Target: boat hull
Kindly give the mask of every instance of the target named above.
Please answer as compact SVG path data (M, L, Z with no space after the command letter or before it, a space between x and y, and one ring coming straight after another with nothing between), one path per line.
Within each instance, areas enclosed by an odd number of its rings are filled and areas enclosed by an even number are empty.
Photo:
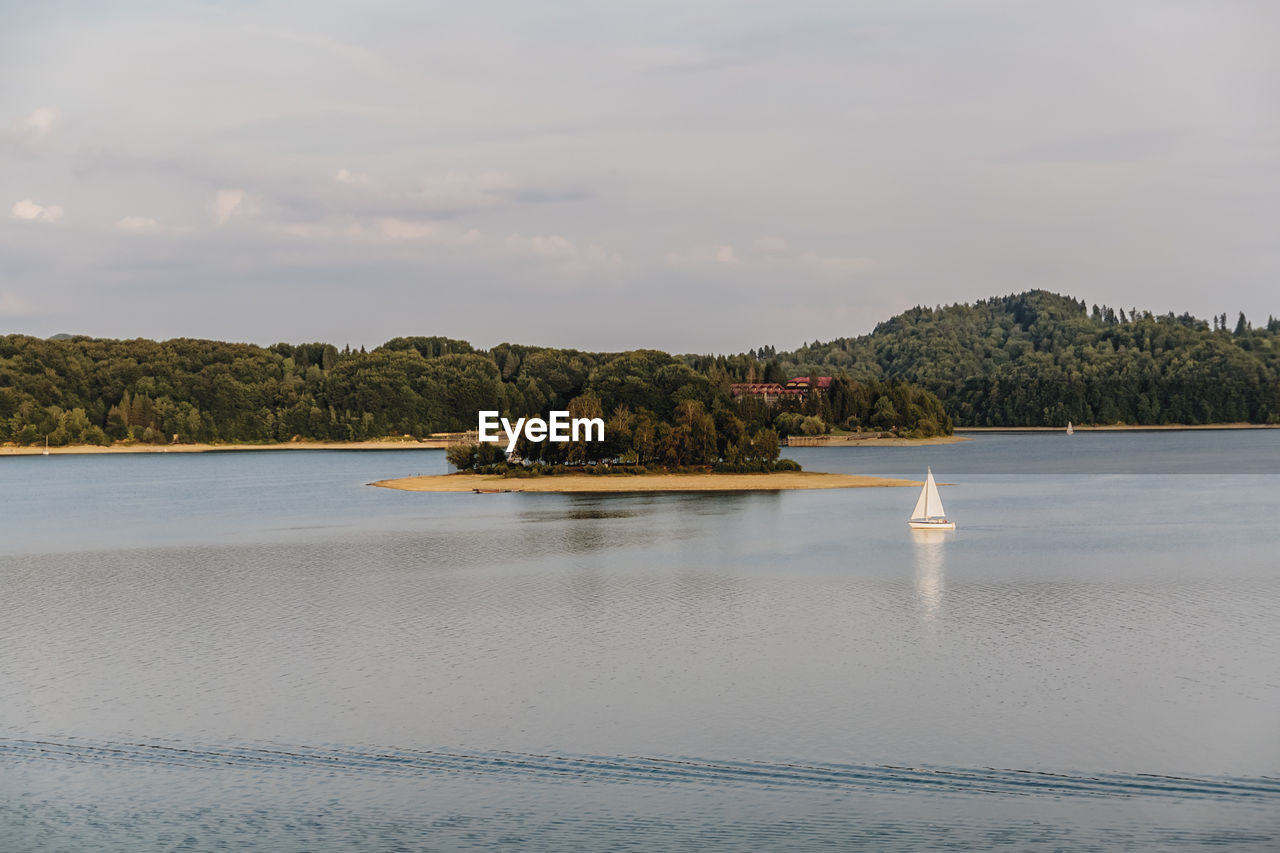
M956 526L954 522L943 520L917 520L913 519L908 522L911 529L955 530Z

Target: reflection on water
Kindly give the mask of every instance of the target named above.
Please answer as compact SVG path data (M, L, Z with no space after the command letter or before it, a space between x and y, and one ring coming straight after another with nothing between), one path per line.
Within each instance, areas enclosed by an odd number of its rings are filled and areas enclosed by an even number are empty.
M940 619L945 583L945 551L948 541L954 537L954 531L944 530L910 529L915 564L914 579L915 592L925 621L934 622Z

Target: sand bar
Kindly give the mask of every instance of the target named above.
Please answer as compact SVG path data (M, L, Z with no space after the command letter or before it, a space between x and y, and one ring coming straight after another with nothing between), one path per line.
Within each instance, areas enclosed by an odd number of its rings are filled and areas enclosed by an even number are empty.
M497 475L455 474L422 476L378 481L369 485L408 491L450 492L498 491L523 492L615 492L774 491L778 490L921 486L920 481L856 475L809 472L782 472L766 474L658 474L636 475L563 475L528 478L507 478Z
M1094 425L1073 424L1074 432L1091 431L1180 431L1203 430L1242 430L1275 429L1280 428L1280 424L1257 424L1240 422L1193 425L1170 424L1166 425L1130 425L1126 424ZM1064 432L1066 427L956 427L955 432Z

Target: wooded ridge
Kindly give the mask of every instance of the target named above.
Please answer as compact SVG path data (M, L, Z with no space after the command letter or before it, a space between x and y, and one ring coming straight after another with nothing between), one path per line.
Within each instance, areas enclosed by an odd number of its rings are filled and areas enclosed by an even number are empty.
M603 417L674 426L682 401L693 401L725 433L754 435L763 428L782 436L868 429L915 437L949 434L954 424L966 426L1065 426L1067 422L1148 424L1237 422L1280 423L1280 320L1256 328L1241 314L1231 328L1224 313L1209 322L1190 316L1096 306L1042 290L969 303L912 309L880 324L868 335L814 343L783 354L768 346L736 355L673 355L653 350L600 353L503 343L486 351L447 337L398 337L368 352L323 343L256 345L202 340L111 340L69 335L47 340L21 335L0 336L0 441L33 444L140 442L280 442L296 438L344 441L475 429L478 410L494 409L512 417L543 415L550 410L586 407ZM774 399L733 391L735 383L778 383L826 376L823 389ZM687 406L680 412L686 423L694 416Z
M964 304L914 308L878 325L869 335L811 344L788 353L757 350L776 376L844 372L857 382L878 379L907 380L938 396L958 426L1065 426L1068 422L1106 424L1198 424L1231 422L1280 423L1280 321L1270 316L1264 326L1254 327L1242 312L1231 325L1225 313L1206 321L1190 316L1096 305L1040 290Z

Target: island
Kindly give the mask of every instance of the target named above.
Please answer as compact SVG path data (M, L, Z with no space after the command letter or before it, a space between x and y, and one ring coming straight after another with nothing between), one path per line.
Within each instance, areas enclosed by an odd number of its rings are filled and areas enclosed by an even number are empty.
M921 486L920 481L860 475L795 471L765 473L654 473L639 475L605 475L573 474L528 478L509 478L497 475L459 473L381 480L368 484L377 487L420 492L474 492L485 493L508 492L610 493L740 491L779 491L783 490Z

